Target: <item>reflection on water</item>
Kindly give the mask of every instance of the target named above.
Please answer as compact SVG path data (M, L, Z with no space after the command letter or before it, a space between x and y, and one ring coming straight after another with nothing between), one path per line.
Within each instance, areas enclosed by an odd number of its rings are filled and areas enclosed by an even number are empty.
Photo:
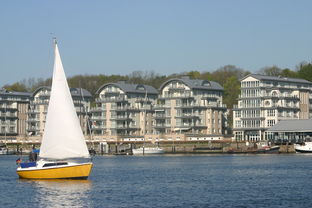
M56 180L20 180L29 183L36 188L36 192L33 197L34 197L36 202L39 207L90 207L90 203L88 199L88 195L90 191L92 185L91 181L87 180L60 180L62 179Z

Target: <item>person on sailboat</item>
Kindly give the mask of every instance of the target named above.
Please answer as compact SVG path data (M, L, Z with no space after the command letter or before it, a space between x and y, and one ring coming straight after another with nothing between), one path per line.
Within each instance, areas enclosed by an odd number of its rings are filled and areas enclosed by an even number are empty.
M32 151L29 153L29 160L30 162L34 162L37 161L37 157L38 157L36 149L33 147Z

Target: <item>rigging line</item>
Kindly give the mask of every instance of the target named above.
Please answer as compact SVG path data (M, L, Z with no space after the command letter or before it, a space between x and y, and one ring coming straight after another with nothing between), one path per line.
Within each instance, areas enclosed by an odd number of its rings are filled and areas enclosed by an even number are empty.
M93 134L91 130L91 124L90 126L89 116L87 112L86 108L84 104L85 102L83 94L83 91L81 87L80 86L80 91L83 103L83 109L85 112L87 126L87 130L91 131L90 132L90 134L91 146L94 151L93 135Z

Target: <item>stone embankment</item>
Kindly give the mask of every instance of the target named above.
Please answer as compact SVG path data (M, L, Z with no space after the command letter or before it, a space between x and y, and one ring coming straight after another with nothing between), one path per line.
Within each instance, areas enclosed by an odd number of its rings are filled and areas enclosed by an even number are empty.
M267 153L265 152L258 152L259 149L263 148L263 145L259 143L243 142L234 142L228 140L224 141L219 141L207 142L209 141L201 142L198 141L194 142L164 142L156 144L148 143L105 143L105 145L99 143L89 144L89 149L94 149L98 155L105 154L131 154L133 148L138 148L143 146L148 147L153 147L158 146L164 150L166 154L194 154L233 153ZM40 144L27 144L29 145L21 144L8 144L8 149L16 154L27 154L34 148L40 148ZM279 150L273 153L295 153L294 144L285 144L280 146Z

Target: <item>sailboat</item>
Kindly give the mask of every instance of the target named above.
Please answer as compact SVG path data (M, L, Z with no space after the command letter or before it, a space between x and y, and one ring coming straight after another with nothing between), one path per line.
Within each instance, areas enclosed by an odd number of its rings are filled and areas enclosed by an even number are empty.
M76 112L70 92L63 67L56 40L54 38L54 46L55 54L53 74L51 91L45 127L43 135L42 142L40 147L39 160L31 162L20 163L17 169L17 173L20 178L33 179L87 179L92 169L93 162L83 160L90 159L89 152L85 140Z

